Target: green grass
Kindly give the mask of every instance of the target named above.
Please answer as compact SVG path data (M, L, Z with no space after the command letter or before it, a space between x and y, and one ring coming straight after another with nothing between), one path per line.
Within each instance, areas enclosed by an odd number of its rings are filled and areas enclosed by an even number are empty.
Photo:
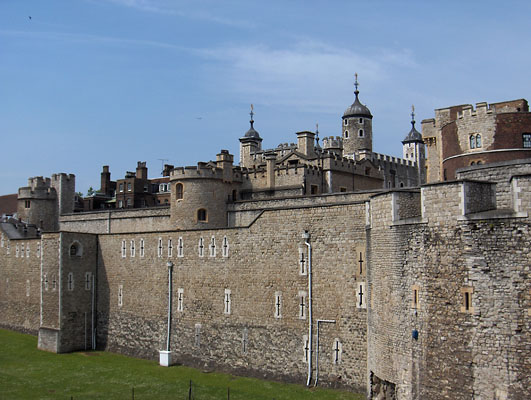
M193 380L193 400L227 399L227 390L230 386L230 400L293 399L362 400L364 396L344 391L324 389L308 389L301 385L287 384L233 376L219 373L203 373L198 370L182 366L160 367L157 362L137 359L111 353L101 352L55 354L37 350L37 337L4 330L0 330L0 399L98 399L132 399L132 388L134 388L134 399L188 399L189 381Z

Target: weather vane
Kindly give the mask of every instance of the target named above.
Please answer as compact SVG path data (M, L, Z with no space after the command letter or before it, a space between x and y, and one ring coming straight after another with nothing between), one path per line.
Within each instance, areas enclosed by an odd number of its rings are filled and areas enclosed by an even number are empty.
M359 74L355 73L355 85L354 83L356 91L357 92L358 90L358 85L359 87L358 79L358 75Z
M411 107L412 111L411 116L412 116L412 120L414 120L415 114L415 108L413 104Z

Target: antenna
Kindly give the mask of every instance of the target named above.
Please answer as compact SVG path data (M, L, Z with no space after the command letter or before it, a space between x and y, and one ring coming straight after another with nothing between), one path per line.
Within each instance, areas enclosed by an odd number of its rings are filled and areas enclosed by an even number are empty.
M162 164L161 169L161 176L163 175L164 171L164 165L166 161L170 161L168 160L170 159L162 158L157 159L160 160Z

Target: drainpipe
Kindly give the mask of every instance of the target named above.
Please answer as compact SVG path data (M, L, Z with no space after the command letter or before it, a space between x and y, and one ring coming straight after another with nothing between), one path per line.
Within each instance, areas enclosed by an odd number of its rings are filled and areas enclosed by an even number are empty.
M308 315L309 319L308 324L308 344L309 348L308 367L307 386L310 386L312 374L312 330L313 332L312 318L312 258L311 260L312 248L310 242L310 235L308 231L304 231L302 236L308 249L308 297L309 301L308 306Z
M314 387L317 386L319 374L319 331L320 323L336 323L336 321L334 320L325 320L319 319L315 322L317 322L317 326L316 345L316 376L314 384Z
M169 352L170 350L171 327L171 323L172 297L172 271L174 264L170 261L167 262L168 270L168 311L167 334L167 342L166 351Z

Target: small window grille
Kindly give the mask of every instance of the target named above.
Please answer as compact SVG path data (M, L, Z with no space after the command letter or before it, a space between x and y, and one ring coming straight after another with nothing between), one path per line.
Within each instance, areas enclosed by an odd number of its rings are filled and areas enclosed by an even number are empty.
M145 253L145 244L144 239L140 239L140 257L144 257Z
M121 307L123 306L123 285L119 285L118 290L118 306Z
M209 245L210 253L210 257L216 257L216 249L215 238L213 235L211 238L210 247Z
M159 258L162 257L163 248L162 239L163 238L159 238L158 241L158 246L157 250L158 249L157 253Z
M306 319L306 297L307 295L305 291L299 291L298 295L299 301L299 311L298 315L299 319Z
M200 237L198 245L198 253L199 257L204 257L204 241L203 237Z
M74 277L72 272L71 271L68 275L67 282L67 287L68 291L73 291L74 289Z
M282 304L282 296L281 292L275 292L275 296L274 313L275 318L281 318L282 316L281 312Z
M531 133L524 133L522 134L523 144L523 148L531 148Z
M242 335L242 352L243 354L247 354L248 350L248 328L243 328Z
M184 308L183 304L184 298L184 290L183 288L179 288L178 290L177 305L177 311L182 312L183 312Z
M85 275L85 290L87 290L87 291L91 289L91 285L92 273L90 272L86 272Z
M306 269L306 259L305 248L303 247L299 247L299 258L298 262L299 266L299 275L305 275L307 274Z
M334 341L333 352L333 364L339 364L341 361L342 345L339 339L337 337Z
M195 324L195 338L194 343L195 347L199 348L200 347L201 339L201 324L197 323L199 324Z
M231 290L227 289L225 289L224 304L224 314L230 315L231 313Z
M178 239L178 257L184 257L184 252L183 239L184 238L180 237Z
M229 253L229 247L228 240L226 236L224 236L223 240L222 249L222 253L223 257L228 257Z

